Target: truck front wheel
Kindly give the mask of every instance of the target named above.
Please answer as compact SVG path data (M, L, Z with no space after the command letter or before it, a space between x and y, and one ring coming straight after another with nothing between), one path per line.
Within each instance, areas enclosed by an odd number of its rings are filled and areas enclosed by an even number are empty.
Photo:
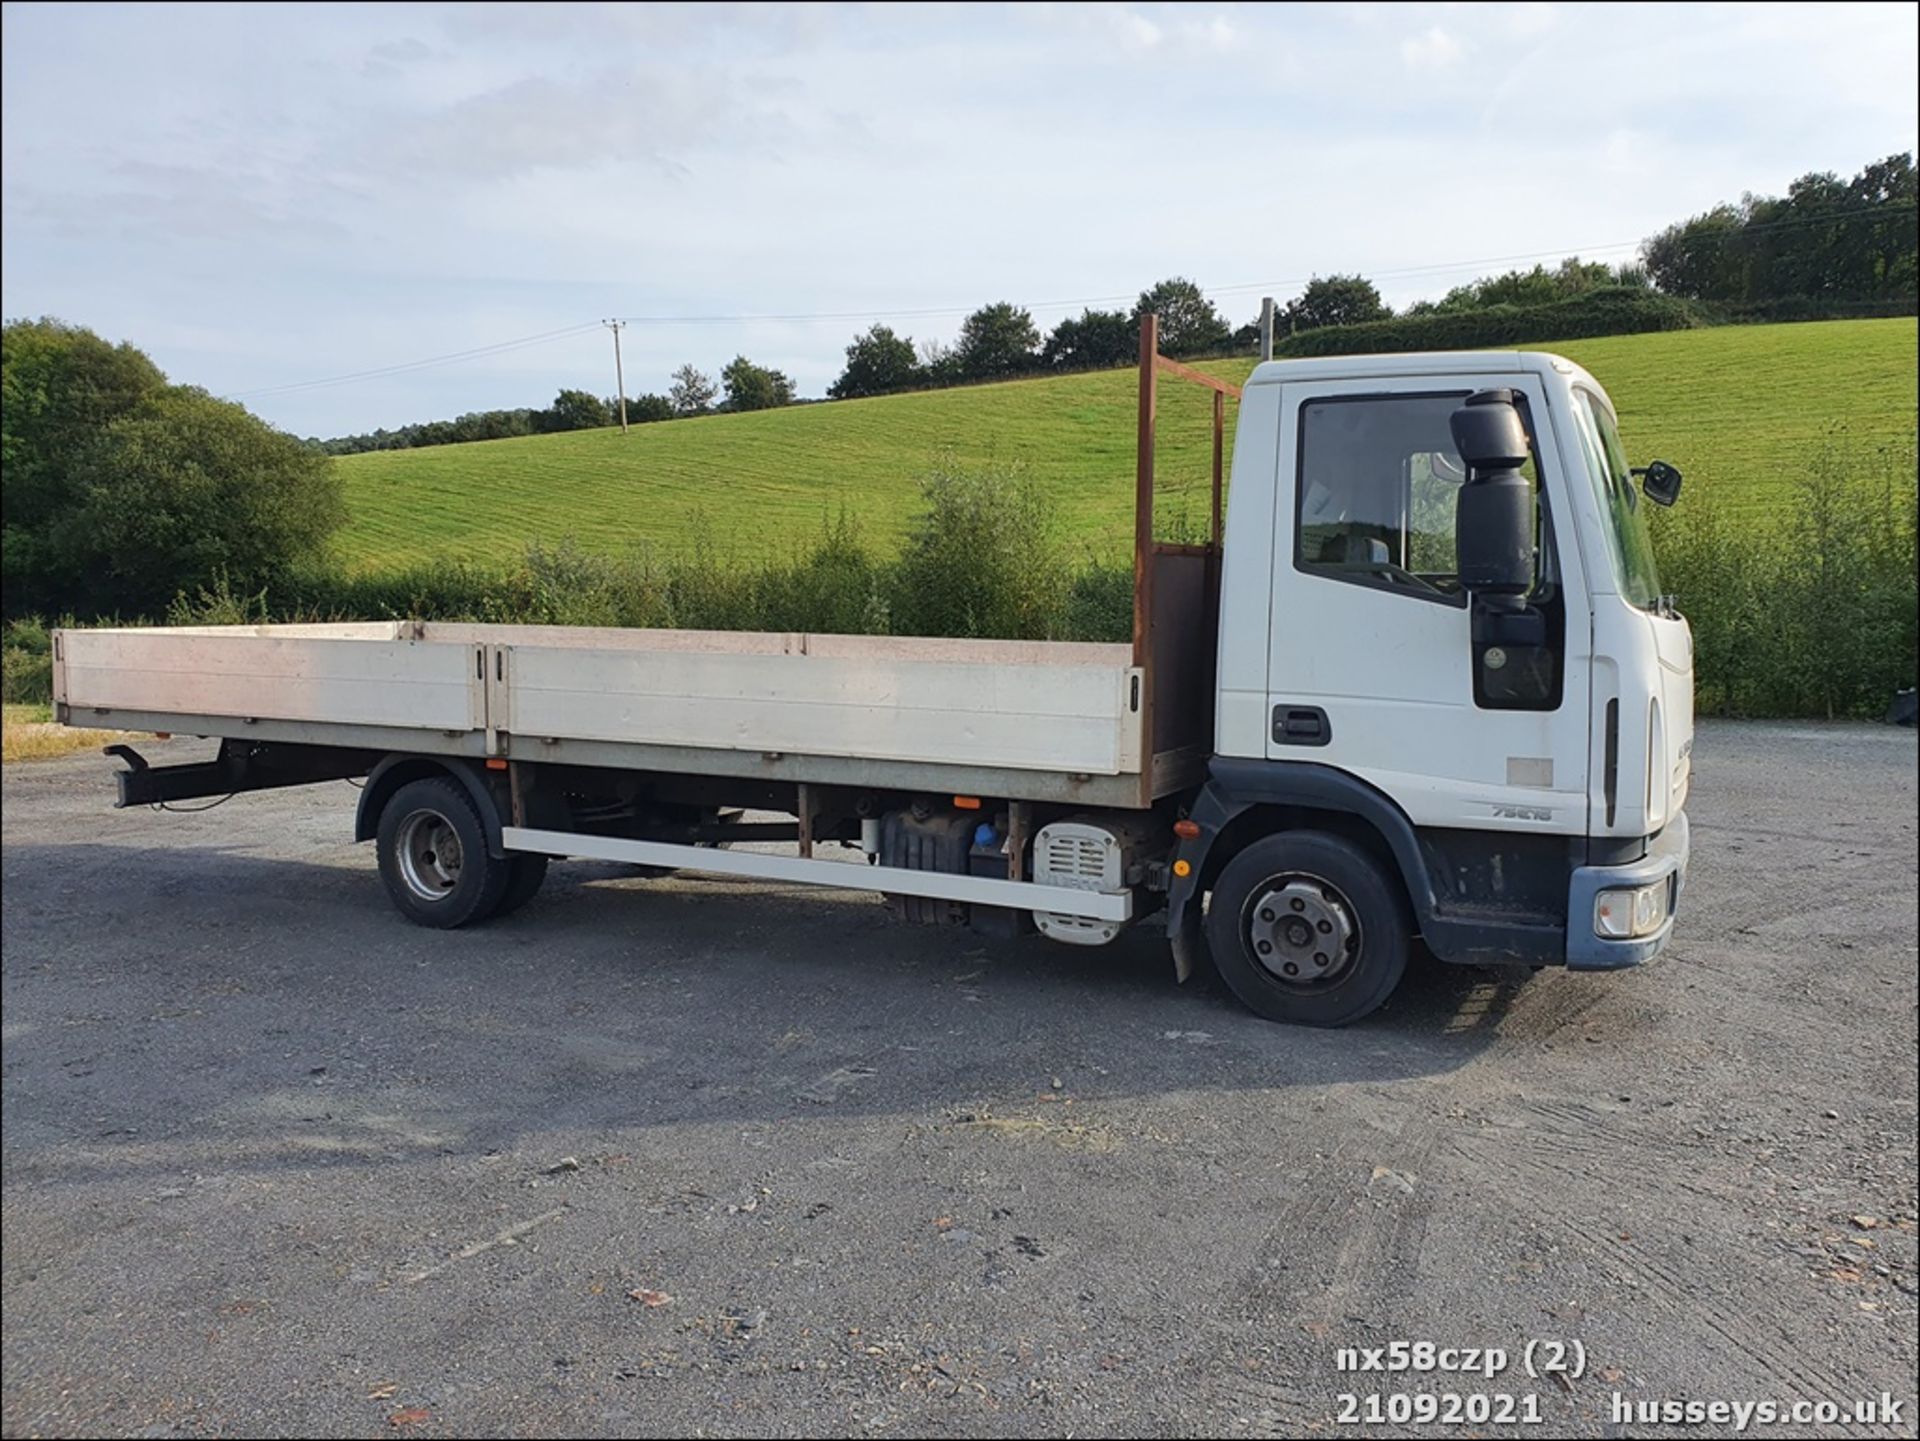
M1341 837L1318 831L1270 835L1247 846L1230 860L1214 885L1207 914L1208 944L1225 981L1250 1009L1271 1020L1326 1027L1350 1024L1378 1008L1398 985L1406 966L1411 936L1398 881L1362 850Z
M436 928L456 928L487 917L499 906L511 878L511 861L490 856L484 826L468 793L453 779L440 777L415 780L399 788L383 808L377 834L378 864L384 884L398 909L413 923Z

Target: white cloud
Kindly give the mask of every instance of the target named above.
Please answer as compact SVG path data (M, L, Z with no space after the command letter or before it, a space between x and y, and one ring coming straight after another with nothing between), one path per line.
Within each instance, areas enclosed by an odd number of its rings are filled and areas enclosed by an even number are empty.
M1525 0L1503 13L1506 26L1517 36L1531 38L1554 28L1558 21L1558 13L1555 6L1542 0Z
M1285 300L1309 274L1362 270L1398 304L1474 277L1487 255L1586 250L1611 261L1668 223L1750 190L1776 193L1807 169L1852 170L1916 142L1914 7L1723 10L1470 7L1182 7L1134 1L1094 7L322 7L128 8L104 26L85 7L5 6L0 51L0 308L8 315L54 313L144 346L177 377L225 393L354 372L620 315L884 314L982 303L1128 297L1170 273L1237 290L1217 296L1235 324L1252 317L1265 281ZM262 414L303 434L335 434L486 407L544 402L560 385L611 388L609 345L600 332L472 364L261 400ZM821 394L861 321L631 327L625 337L629 387L658 390L682 360L713 370L743 350ZM1493 234L1461 221L1455 181L1463 166L1524 200ZM917 340L952 337L958 313L897 320Z
M1650 138L1646 132L1628 127L1615 127L1607 132L1602 142L1600 163L1606 171L1619 175L1631 175L1645 172L1649 168L1648 155Z
M1402 59L1407 68L1417 71L1444 69L1454 64L1462 54L1462 44L1442 27L1434 25L1422 34L1402 40L1400 50Z
M1121 10L1115 18L1124 44L1131 49L1148 50L1158 47L1163 37L1161 27L1146 17L1133 10Z

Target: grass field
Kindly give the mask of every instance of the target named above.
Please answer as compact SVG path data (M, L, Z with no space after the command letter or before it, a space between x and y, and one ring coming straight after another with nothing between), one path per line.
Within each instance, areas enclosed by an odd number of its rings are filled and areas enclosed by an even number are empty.
M701 514L721 553L745 558L781 551L844 507L870 539L889 544L904 533L916 507L916 478L944 453L964 463L1017 461L1054 497L1076 543L1099 555L1119 554L1130 536L1136 377L1128 370L653 424L622 435L614 429L342 457L350 521L335 543L339 561L354 573L383 571L431 557L511 560L531 541L556 542L570 536L584 549L610 553L643 541L674 552L689 544L692 517ZM1635 462L1658 456L1682 468L1694 493L1706 487L1760 507L1782 493L1835 426L1857 441L1906 437L1916 425L1916 321L1891 319L1732 327L1584 340L1549 346L1590 369L1614 397ZM1168 493L1161 532L1200 523L1205 514L1209 398L1201 388L1167 379L1161 386L1160 475ZM1242 380L1249 361L1208 363L1223 378Z
M6 704L0 715L0 762L51 758L113 743L125 737L121 732L91 729L70 729L52 724L50 706L35 704Z

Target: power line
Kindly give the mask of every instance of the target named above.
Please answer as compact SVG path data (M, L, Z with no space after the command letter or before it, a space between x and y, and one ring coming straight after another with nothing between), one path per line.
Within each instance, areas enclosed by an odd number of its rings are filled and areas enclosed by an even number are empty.
M979 307L975 304L892 311L877 309L823 313L767 313L759 314L622 317L627 323L643 325L681 325L913 319L968 314ZM1447 263L1369 271L1369 279L1397 279L1454 272L1473 268L1554 258L1597 255L1641 248L1645 241L1632 240L1595 245L1563 246L1541 251L1493 256ZM1739 231L1700 233L1698 240L1723 243L1778 229L1830 223L1847 218L1862 219L1915 210L1914 204L1889 204L1855 216L1810 216L1743 226ZM1279 290L1310 283L1317 274L1202 288L1209 296ZM1133 301L1140 291L1061 300L1019 302L1025 309L1034 310Z
M309 381L294 382L233 393L226 398L237 399L274 395L341 385L414 371L440 365L460 363L542 344L597 328L599 322L586 322L578 325L438 356Z
M835 312L621 317L627 324L668 326L714 324L836 322L864 320L898 320L966 315L979 307L975 304L896 310L873 309ZM1629 241L1600 246L1560 247L1538 252L1490 257L1443 264L1370 272L1371 277L1388 279L1575 254L1593 254L1637 247L1641 242ZM1134 301L1141 292L1133 291L1071 299L1016 302L1029 311ZM1313 275L1202 288L1210 295L1282 289L1308 283L1317 276Z
M831 312L629 316L580 324L462 351L335 376L234 392L229 399L247 399L329 388L500 355L578 335L601 326L633 325L659 327L770 323L783 324L928 319L970 314L978 304L888 310L880 308ZM1544 259L1606 254L1640 248L1645 241L1632 240L1494 256L1445 263L1370 271L1369 278L1379 280L1406 279ZM1888 203L1863 209L1742 225L1737 229L1689 235L1686 244L1729 243L1778 230L1870 220L1911 213L1920 207L1913 203ZM1256 292L1269 293L1310 283L1318 274L1202 288L1211 296ZM1139 291L1067 299L1020 302L1028 310L1049 310L1134 301Z

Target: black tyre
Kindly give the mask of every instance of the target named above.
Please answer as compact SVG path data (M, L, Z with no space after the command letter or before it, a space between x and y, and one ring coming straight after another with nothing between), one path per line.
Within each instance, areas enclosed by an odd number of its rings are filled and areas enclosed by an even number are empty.
M1299 832L1266 837L1246 847L1229 861L1212 889L1206 926L1210 950L1226 983L1249 1008L1267 1019L1322 1027L1344 1026L1369 1014L1387 1000L1405 973L1411 933L1399 881L1356 845L1329 833Z
M412 781L395 792L382 811L377 838L379 869L389 894L400 911L413 923L436 928L455 928L484 919L496 910L508 887L512 868L508 861L489 856L484 826L471 798L457 781L441 777Z
M507 915L521 907L539 891L547 875L550 858L543 854L517 853L509 859L509 878L503 894L492 914L496 917Z

